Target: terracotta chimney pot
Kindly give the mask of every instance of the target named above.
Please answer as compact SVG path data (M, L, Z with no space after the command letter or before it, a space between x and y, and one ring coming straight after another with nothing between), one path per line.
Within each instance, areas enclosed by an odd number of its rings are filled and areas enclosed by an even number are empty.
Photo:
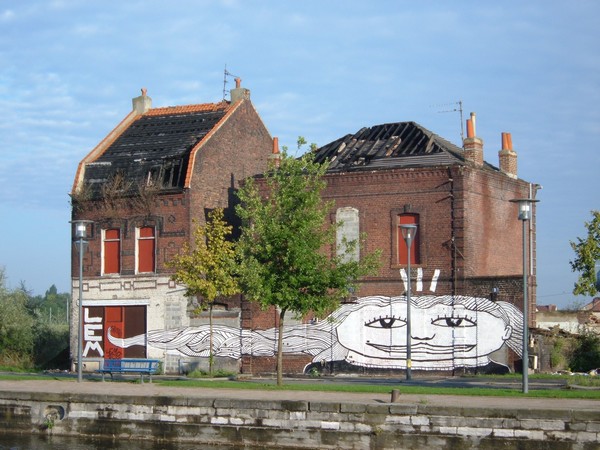
M470 162L479 167L483 166L483 140L476 135L476 116L474 112L471 112L470 117L467 121L467 137L463 141L463 153L465 160Z
M269 157L269 160L273 162L272 163L275 168L278 168L280 165L281 155L279 151L278 137L273 137L273 148L272 153Z
M502 142L502 149L511 150L513 151L511 134L509 133L503 132L502 134L501 132Z
M471 119L467 119L466 123L467 129L467 138L471 138L475 137L474 129L473 124Z
M517 178L517 153L513 149L512 142L512 138L510 133L503 132L501 135L501 149L499 152L499 165L500 171L504 173L508 176L515 179Z

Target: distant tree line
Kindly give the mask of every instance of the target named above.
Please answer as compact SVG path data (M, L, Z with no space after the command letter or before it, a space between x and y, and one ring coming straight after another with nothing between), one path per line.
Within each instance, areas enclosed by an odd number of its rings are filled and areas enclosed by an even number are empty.
M6 280L5 269L0 266L0 370L19 370L68 369L69 339L69 309L70 293L58 293L56 286L52 285L46 292L44 296L39 295L33 296L22 281L18 288L10 289L7 285Z

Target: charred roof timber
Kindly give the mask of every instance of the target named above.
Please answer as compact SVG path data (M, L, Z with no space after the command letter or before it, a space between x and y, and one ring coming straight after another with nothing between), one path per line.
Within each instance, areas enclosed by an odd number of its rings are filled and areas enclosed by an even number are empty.
M315 157L318 162L329 162L329 172L341 172L359 170L370 170L378 168L419 167L423 166L459 164L465 162L462 149L447 141L414 122L400 122L374 126L369 128L363 128L353 135L347 135L319 149Z
M125 176L129 185L134 189L141 185L151 185L163 189L183 189L191 151L215 126L223 118L230 106L228 102L151 109L151 99L146 95L146 90L142 88L142 96L133 99L133 111L139 115L102 153L97 159L86 164L85 179L94 197L101 195L101 184L99 180L108 181L120 172Z
M329 162L328 173L367 170L458 165L470 165L488 170L499 171L512 178L517 178L516 153L512 148L512 140L509 133L502 133L502 148L499 154L500 169L484 161L483 154L483 140L476 135L476 116L473 112L467 122L467 136L463 142L462 149L414 122L402 122L385 124L362 128L354 135L349 134L318 149L315 155L316 162Z

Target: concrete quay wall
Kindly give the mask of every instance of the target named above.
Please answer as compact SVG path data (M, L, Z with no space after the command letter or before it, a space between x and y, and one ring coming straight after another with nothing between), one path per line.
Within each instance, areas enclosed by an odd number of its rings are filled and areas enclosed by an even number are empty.
M392 403L353 403L294 400L265 400L222 398L195 398L156 396L125 396L4 391L0 393L0 431L124 439L148 439L200 444L240 445L273 448L374 449L477 448L494 449L498 448L588 450L600 448L600 411L508 409Z

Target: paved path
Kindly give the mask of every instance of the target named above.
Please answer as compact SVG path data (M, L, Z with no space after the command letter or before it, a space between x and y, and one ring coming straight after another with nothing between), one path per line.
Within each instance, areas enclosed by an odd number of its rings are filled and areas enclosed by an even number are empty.
M175 387L161 386L155 383L142 384L122 382L105 382L85 380L80 383L73 379L56 380L0 380L0 399L4 393L17 392L32 392L59 393L67 396L75 393L84 394L127 396L152 396L214 398L234 398L256 400L300 400L316 402L354 403L388 403L391 398L391 394L296 391L247 390L241 389ZM600 415L600 400L568 399L552 399L504 397L401 394L397 404L415 404L437 406L474 407L503 409L564 410L595 411Z

